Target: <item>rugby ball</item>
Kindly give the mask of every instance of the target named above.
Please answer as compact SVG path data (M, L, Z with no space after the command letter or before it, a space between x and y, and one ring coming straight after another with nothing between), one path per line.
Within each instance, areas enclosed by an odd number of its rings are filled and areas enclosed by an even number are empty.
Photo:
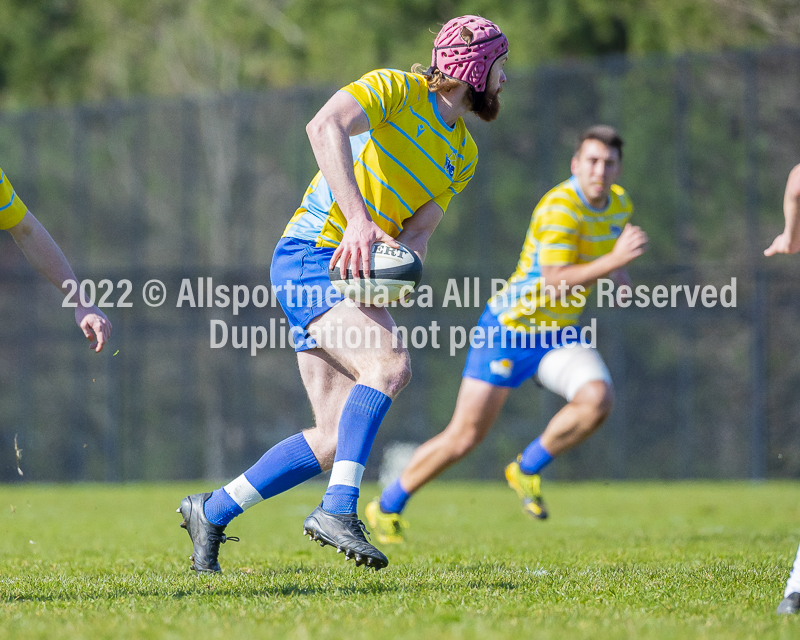
M354 278L352 269L348 268L346 278L342 279L338 264L329 270L329 278L334 287L344 295L360 303L378 305L384 305L402 298L414 291L421 281L422 264L418 256L403 244L396 248L382 242L377 242L372 245L370 264L370 279L363 279L363 271L359 270L359 278Z

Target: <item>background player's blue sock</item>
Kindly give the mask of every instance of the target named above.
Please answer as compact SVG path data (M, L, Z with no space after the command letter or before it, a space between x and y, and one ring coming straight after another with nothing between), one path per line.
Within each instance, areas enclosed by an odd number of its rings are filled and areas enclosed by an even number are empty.
M536 474L554 459L550 454L541 444L540 437L534 440L524 451L521 456L520 465L520 469L526 474Z
M343 408L338 427L337 448L328 488L323 499L322 508L330 513L342 514L355 512L364 468L379 427L392 401L388 396L377 390L357 383L352 389Z
M402 488L399 477L384 489L380 497L380 507L383 512L388 513L401 513L405 507L407 502L411 495Z
M280 442L266 452L256 464L226 486L215 491L205 504L204 509L206 517L213 524L226 525L235 517L251 506L291 488L321 473L321 469L303 434L298 433Z

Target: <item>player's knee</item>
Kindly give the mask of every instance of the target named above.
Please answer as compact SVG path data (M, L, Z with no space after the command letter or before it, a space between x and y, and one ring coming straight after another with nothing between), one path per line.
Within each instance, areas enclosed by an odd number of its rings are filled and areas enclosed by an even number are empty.
M394 352L391 357L386 360L382 367L382 372L388 393L392 397L396 396L409 382L411 378L411 366L409 353L406 350Z
M450 450L454 460L460 459L468 454L477 447L483 439L485 434L477 429L467 428L449 428Z
M479 445L483 438L481 435L476 432L472 432L463 435L457 442L455 449L458 458L461 458L467 455L471 452Z
M600 380L597 380L588 382L581 387L573 400L583 405L590 411L594 418L594 421L598 427L608 416L612 410L614 399L614 393L613 386L608 382Z

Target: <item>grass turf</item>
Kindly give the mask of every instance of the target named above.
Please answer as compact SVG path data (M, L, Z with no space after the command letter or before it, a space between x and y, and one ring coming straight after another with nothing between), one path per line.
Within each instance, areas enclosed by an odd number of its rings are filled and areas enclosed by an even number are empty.
M320 549L301 535L302 521L322 495L323 484L308 484L262 504L233 522L228 531L243 541L222 546L223 575L198 577L189 571L190 542L175 511L182 497L208 483L198 482L185 485L89 485L67 486L16 485L3 487L0 517L0 638L209 638L284 637L319 640L330 638L488 639L516 637L557 638L800 638L800 616L775 616L800 534L800 490L790 483L548 484L545 488L552 518L546 522L529 521L520 511L514 493L500 484L434 483L413 499L406 513L411 524L406 545L385 548L391 566L378 573L355 568L329 547ZM370 498L376 487L366 487L361 494Z

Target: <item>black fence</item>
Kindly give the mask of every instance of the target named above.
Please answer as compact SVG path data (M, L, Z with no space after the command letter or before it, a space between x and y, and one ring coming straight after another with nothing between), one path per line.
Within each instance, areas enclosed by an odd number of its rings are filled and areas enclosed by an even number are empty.
M467 349L451 349L450 328L475 324L494 278L507 278L514 268L533 206L547 189L568 176L574 139L583 128L598 121L618 126L626 141L623 179L636 207L635 219L651 236L651 250L630 269L636 284L723 286L736 279L736 306L689 307L680 295L676 307L587 308L585 322L596 319L599 346L616 380L617 402L611 419L590 441L557 461L548 472L558 478L794 477L800 473L800 258L765 258L760 254L782 227L782 189L790 168L800 160L800 48L672 58L612 58L549 67L509 78L499 120L489 125L469 118L482 157L473 183L455 200L431 242L424 280L433 291L433 306L395 310L398 325L441 328L440 348L411 346L414 379L394 404L378 436L367 476L376 477L381 450L390 442L420 442L445 427L452 411ZM0 114L0 161L24 201L62 246L80 278L92 280L115 306L106 310L114 326L113 341L100 357L88 350L59 294L32 271L6 233L0 248L0 480L122 480L233 477L275 442L313 423L291 348L266 347L253 358L249 349L211 348L213 319L238 329L260 325L279 338L283 315L279 307L249 305L233 316L232 308L176 306L182 287L206 285L268 286L270 254L316 169L303 126L337 87L178 99L144 100ZM529 382L513 393L492 434L478 450L450 472L451 477L499 478L504 464L544 427L560 401ZM442 307L450 278L464 296L464 278L479 278L479 301ZM143 286L153 278L165 283L166 303L152 307L143 300ZM14 453L15 434L22 452L20 477Z

